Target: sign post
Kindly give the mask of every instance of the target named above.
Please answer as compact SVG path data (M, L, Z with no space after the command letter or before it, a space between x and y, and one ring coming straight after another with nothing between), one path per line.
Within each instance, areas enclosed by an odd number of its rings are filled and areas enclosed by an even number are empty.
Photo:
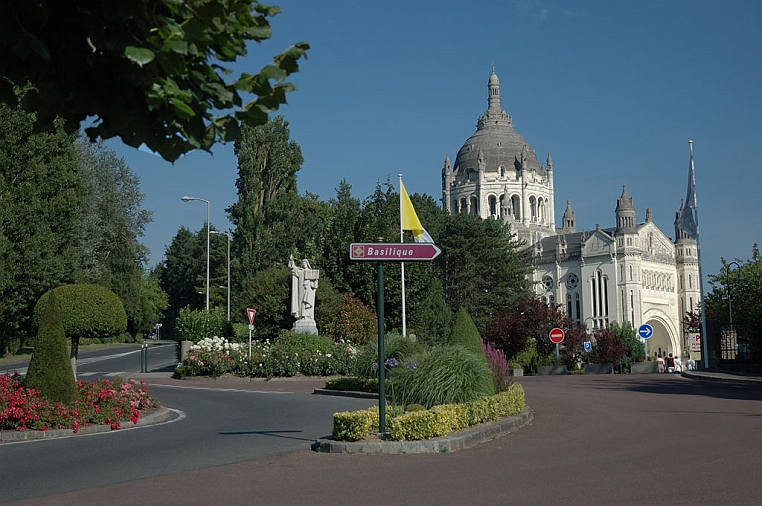
M653 327L648 324L641 324L638 329L638 335L644 339L645 351L645 361L649 360L648 359L648 340L653 334Z
M249 345L248 356L249 360L251 359L252 341L252 332L255 326L253 325L257 310L253 309L247 309L247 314L249 322L248 328L249 330Z
M377 261L377 280L378 352L379 404L379 433L385 433L385 409L386 405L385 390L385 361L384 338L384 280L383 269L384 261L406 262L411 261L430 261L440 255L442 250L432 243L352 243L349 247L349 256L351 261Z
M556 361L560 361L560 356L559 347L560 343L562 343L565 337L565 333L562 329L558 328L553 328L549 333L549 337L551 342L555 343L556 347Z

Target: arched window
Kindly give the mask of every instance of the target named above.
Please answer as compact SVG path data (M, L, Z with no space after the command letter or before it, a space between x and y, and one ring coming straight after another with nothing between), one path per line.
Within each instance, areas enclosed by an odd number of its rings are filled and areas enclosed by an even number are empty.
M521 207L519 198L517 195L511 197L512 214L513 214L515 220L522 220L521 211Z
M530 217L531 221L537 221L537 204L536 200L534 196L533 196L529 198L530 208Z
M470 210L470 214L477 215L479 214L478 203L476 196L471 196L470 202L471 206Z
M495 217L497 216L497 203L496 198L494 195L490 195L488 199L490 216L494 218Z

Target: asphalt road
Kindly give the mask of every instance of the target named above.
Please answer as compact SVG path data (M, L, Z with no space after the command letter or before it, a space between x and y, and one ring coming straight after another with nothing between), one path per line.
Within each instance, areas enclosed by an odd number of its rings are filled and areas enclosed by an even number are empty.
M0 445L0 493L5 493L7 485L30 474L38 475L37 486L44 487L64 462L40 470L39 460L50 453L75 452L77 464L89 457L95 461L85 474L109 473L119 475L138 465L148 466L142 474L160 471L157 477L103 478L101 486L88 481L78 483L75 491L34 498L10 504L39 505L75 505L108 503L113 506L143 504L176 504L186 506L217 504L307 505L320 506L414 504L418 506L510 504L533 505L759 505L762 492L758 469L762 468L762 391L736 385L695 381L673 375L523 377L528 404L535 410L533 423L502 438L451 454L375 456L312 453L308 448L309 430L300 427L309 421L279 417L276 436L272 425L252 421L241 399L277 402L287 398L309 406L304 417L330 420L329 408L314 396L299 394L228 393L198 390L220 398L192 408L198 397L173 386L154 386L159 397L169 396L189 410L187 419L174 424L89 438L100 444L70 437L66 446ZM265 455L252 453L271 439L289 439L294 452ZM217 443L233 440L230 463L225 464L225 452L213 449ZM194 422L208 411L237 421L213 420ZM146 453L140 461L123 462L130 449ZM190 423L199 423L188 438L179 436ZM239 402L237 408L223 409L230 394ZM214 388L216 382L199 382L201 388ZM198 459L195 466L181 460Z
M151 393L165 406L176 410L179 415L174 421L160 425L129 429L129 423L122 425L128 429L88 435L74 435L64 438L0 444L0 503L138 480L144 478L191 471L249 460L257 460L310 447L312 442L331 433L333 412L360 409L373 404L373 400L309 395L316 386L324 386L322 381L310 381L298 388L278 389L273 383L232 381L223 384L204 380L189 382L162 378L166 384L150 384ZM109 375L108 371L135 367L140 371L140 361L128 349L110 353L98 353L97 357L89 356L78 372L97 376Z

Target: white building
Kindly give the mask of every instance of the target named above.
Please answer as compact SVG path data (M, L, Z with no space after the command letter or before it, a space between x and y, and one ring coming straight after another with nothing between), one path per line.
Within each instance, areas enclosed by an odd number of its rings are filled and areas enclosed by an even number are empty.
M682 321L684 313L698 308L700 298L696 243L681 230L678 219L674 221L675 241L655 226L650 209L646 209L645 222L637 223L634 203L624 187L614 209L615 227L605 228L596 225L594 230L577 232L576 219L568 198L560 227L556 227L554 215L554 166L550 154L541 166L534 151L524 138L514 130L512 118L501 108L499 79L493 70L488 83L488 108L478 120L476 131L459 150L454 163L447 156L442 171L443 204L448 213L472 213L486 219L500 219L510 224L513 231L532 249L533 273L537 294L548 302L560 304L568 315L591 328L603 326L610 322L629 322L636 328L646 322L654 328L654 334L648 341L649 355L656 353L682 355L685 345Z

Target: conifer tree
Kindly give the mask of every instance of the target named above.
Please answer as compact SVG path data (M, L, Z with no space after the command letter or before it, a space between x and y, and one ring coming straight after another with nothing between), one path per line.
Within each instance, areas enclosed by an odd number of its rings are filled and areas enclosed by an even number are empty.
M462 346L481 360L483 360L485 365L489 366L482 344L482 340L478 330L472 319L463 306L461 307L454 317L448 345L453 346ZM490 380L490 384L493 388L494 386Z
M61 319L60 310L55 294L51 291L47 301L38 332L36 345L32 355L24 383L25 387L39 390L43 397L53 402L61 402L65 404L74 401L78 395L75 380L66 347L66 337Z

